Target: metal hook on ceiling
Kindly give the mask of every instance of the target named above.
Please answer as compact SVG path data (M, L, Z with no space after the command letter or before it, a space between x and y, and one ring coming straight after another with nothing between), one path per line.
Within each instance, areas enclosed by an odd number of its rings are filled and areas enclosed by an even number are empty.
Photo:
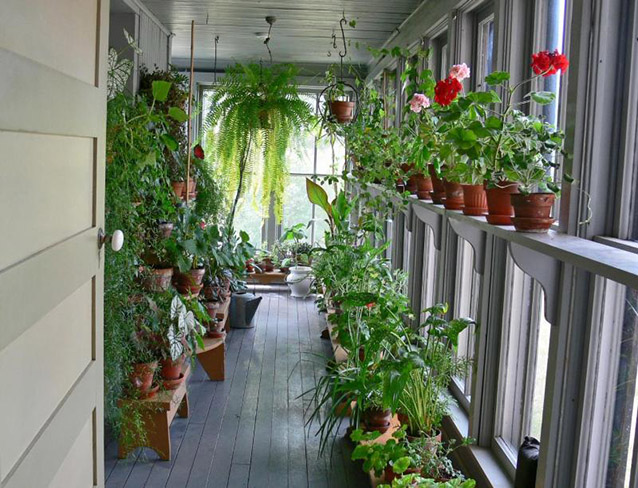
M269 56L270 60L271 65L273 61L272 52L269 46L269 45L271 38L271 34L273 25L276 21L276 17L274 16L267 16L265 19L269 26L268 34L265 40L264 39L264 43L268 51Z

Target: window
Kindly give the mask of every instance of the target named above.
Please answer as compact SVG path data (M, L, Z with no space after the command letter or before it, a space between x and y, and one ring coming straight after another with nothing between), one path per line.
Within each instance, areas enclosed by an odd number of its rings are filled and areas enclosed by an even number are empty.
M525 436L532 436L540 440L550 339L551 326L545 318L544 292L534 280L517 267L513 260L509 257L506 269L506 292L501 340L501 354L499 364L499 373L494 446L501 459L509 468L512 476L515 468L518 449Z
M480 10L476 15L475 19L475 36L474 71L472 78L475 89L484 89L484 78L493 71L494 51L494 15L491 10L491 5L489 8Z
M481 290L481 284L480 275L474 270L474 251L470 244L464 240L458 237L457 256L457 264L455 286L455 297L453 317L470 317L478 320L478 307ZM463 408L468 412L470 403L473 375L471 368L465 376L455 378L452 390ZM476 326L471 326L464 330L459 336L457 355L464 358L471 359L475 358L475 348Z

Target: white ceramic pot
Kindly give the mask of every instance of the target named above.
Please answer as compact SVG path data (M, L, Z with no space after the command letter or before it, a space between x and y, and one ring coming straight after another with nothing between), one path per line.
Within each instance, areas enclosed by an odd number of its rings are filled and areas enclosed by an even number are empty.
M307 266L294 266L290 268L290 272L286 277L286 281L291 290L291 297L304 298L309 295L312 281L312 275L311 277L312 268Z

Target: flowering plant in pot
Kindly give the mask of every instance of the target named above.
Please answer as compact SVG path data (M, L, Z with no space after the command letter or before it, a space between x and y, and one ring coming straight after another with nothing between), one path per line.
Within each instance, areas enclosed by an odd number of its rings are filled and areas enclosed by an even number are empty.
M495 207L499 195L505 199L510 198L514 208L519 210L513 222L517 230L528 232L546 232L553 222L550 213L555 197L559 192L559 187L554 181L552 173L559 165L556 156L562 152L563 133L540 117L523 113L518 107L530 104L547 105L556 100L553 92L533 91L524 96L521 102L515 102L515 95L521 88L542 78L565 72L569 64L565 56L557 52L542 51L532 56L533 76L513 86L509 86L510 74L506 72L493 72L485 78L487 84L495 87L500 86L504 94L504 100L499 99L484 119L485 134L483 153L488 165L488 205L494 197L491 207ZM511 213L506 202L500 214L490 208L490 220L496 224L510 222ZM571 182L569 175L564 175L566 181Z

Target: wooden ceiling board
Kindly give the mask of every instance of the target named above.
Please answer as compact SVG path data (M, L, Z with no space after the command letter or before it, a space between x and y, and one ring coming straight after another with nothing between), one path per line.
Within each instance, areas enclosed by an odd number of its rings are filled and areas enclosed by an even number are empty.
M190 54L190 24L193 19L196 24L195 47L196 69L200 66L210 66L214 55L214 37L219 34L218 55L218 66L238 62L269 60L262 38L256 34L269 31L265 18L268 14L278 17L273 27L270 45L274 62L287 62L317 64L328 64L340 61L336 50L332 48L332 35L334 31L340 38L339 21L344 11L347 18L357 20L357 28L346 27L346 36L351 41L346 62L361 65L370 61L369 47L381 47L406 18L418 7L422 0L326 0L319 2L315 0L143 0L144 5L174 34L172 41L172 56L176 65L181 66Z

